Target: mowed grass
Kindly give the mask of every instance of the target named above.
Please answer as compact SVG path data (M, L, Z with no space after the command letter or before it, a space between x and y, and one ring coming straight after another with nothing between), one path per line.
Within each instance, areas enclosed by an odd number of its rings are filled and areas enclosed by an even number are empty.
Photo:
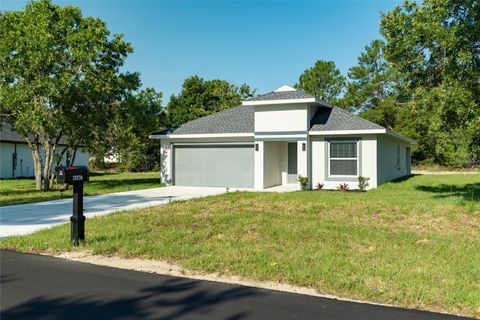
M86 220L86 242L77 249L69 244L69 225L63 225L27 236L11 238L0 242L2 248L32 252L56 252L84 250L97 254L167 260L193 270L243 276L249 279L278 282L315 288L321 293L415 308L480 316L480 175L462 175L434 176L413 176L403 181L385 184L375 190L364 193L357 192L315 191L280 194L270 193L232 193L170 204L153 208L120 213Z
M90 173L90 181L85 183L84 190L84 195L94 195L108 193L159 187L160 187L159 172L149 172L147 173ZM64 198L72 196L72 186L70 186L69 191L62 192L56 189L48 192L40 191L35 191L35 182L33 178L31 179L0 179L0 206L33 202L52 200Z

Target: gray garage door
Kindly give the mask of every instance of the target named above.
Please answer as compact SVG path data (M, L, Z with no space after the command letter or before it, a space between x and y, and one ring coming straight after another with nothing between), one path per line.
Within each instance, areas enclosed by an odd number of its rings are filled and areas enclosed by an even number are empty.
M174 184L181 186L202 186L225 187L253 187L254 181L254 153L253 144L211 144L207 145L174 145L174 161L173 165L174 179Z

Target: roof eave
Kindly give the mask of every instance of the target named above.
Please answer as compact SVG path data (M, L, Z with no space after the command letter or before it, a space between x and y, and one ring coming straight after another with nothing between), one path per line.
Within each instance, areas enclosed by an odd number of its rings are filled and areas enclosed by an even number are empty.
M384 128L377 129L368 129L346 130L328 130L320 131L310 130L308 134L312 136L333 135L343 135L366 134L385 134L396 138L410 144L416 144L416 141L391 130Z
M309 131L309 135L313 136L332 135L344 135L365 134L382 134L386 133L386 129L382 128L383 129L367 129L345 130L325 130L323 131L319 130L320 131L311 130Z
M250 133L221 133L199 134L163 134L159 135L153 134L148 137L151 139L184 139L207 138L229 138L250 137L254 137L254 133Z
M388 129L386 129L386 134L388 135L396 138L406 142L412 145L416 144L416 140L411 139L400 134L392 130Z

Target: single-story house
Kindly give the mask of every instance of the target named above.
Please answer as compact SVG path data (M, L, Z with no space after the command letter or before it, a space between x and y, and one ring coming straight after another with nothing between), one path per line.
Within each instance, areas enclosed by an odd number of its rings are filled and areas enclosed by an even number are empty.
M274 91L248 99L240 105L151 135L151 139L161 139L161 174L164 184L185 186L211 186L264 189L275 186L293 184L298 185L298 176L308 177L308 188L314 188L319 183L324 184L324 189L335 189L342 183L347 183L350 189L358 189L358 176L369 177L369 188L375 188L380 184L410 174L411 170L410 147L415 141L353 114L341 108L329 104L311 95L288 86L283 86Z
M0 128L0 178L9 178L32 177L34 176L34 169L32 152L28 145L26 140L17 133L12 128L8 123L2 122ZM76 165L81 165L88 166L89 158L90 158L89 153L78 149L74 161ZM72 153L69 149L61 159L61 164L66 166L66 163ZM55 151L58 156L60 156L61 150L66 146L63 142L65 141L65 137L60 140L59 148ZM43 151L41 152L42 160L44 157Z

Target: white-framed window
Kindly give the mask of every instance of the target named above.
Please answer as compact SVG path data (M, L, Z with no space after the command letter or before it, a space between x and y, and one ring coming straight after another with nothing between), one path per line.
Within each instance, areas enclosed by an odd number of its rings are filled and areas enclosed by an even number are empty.
M330 141L328 144L328 175L331 177L358 177L359 169L358 141Z

